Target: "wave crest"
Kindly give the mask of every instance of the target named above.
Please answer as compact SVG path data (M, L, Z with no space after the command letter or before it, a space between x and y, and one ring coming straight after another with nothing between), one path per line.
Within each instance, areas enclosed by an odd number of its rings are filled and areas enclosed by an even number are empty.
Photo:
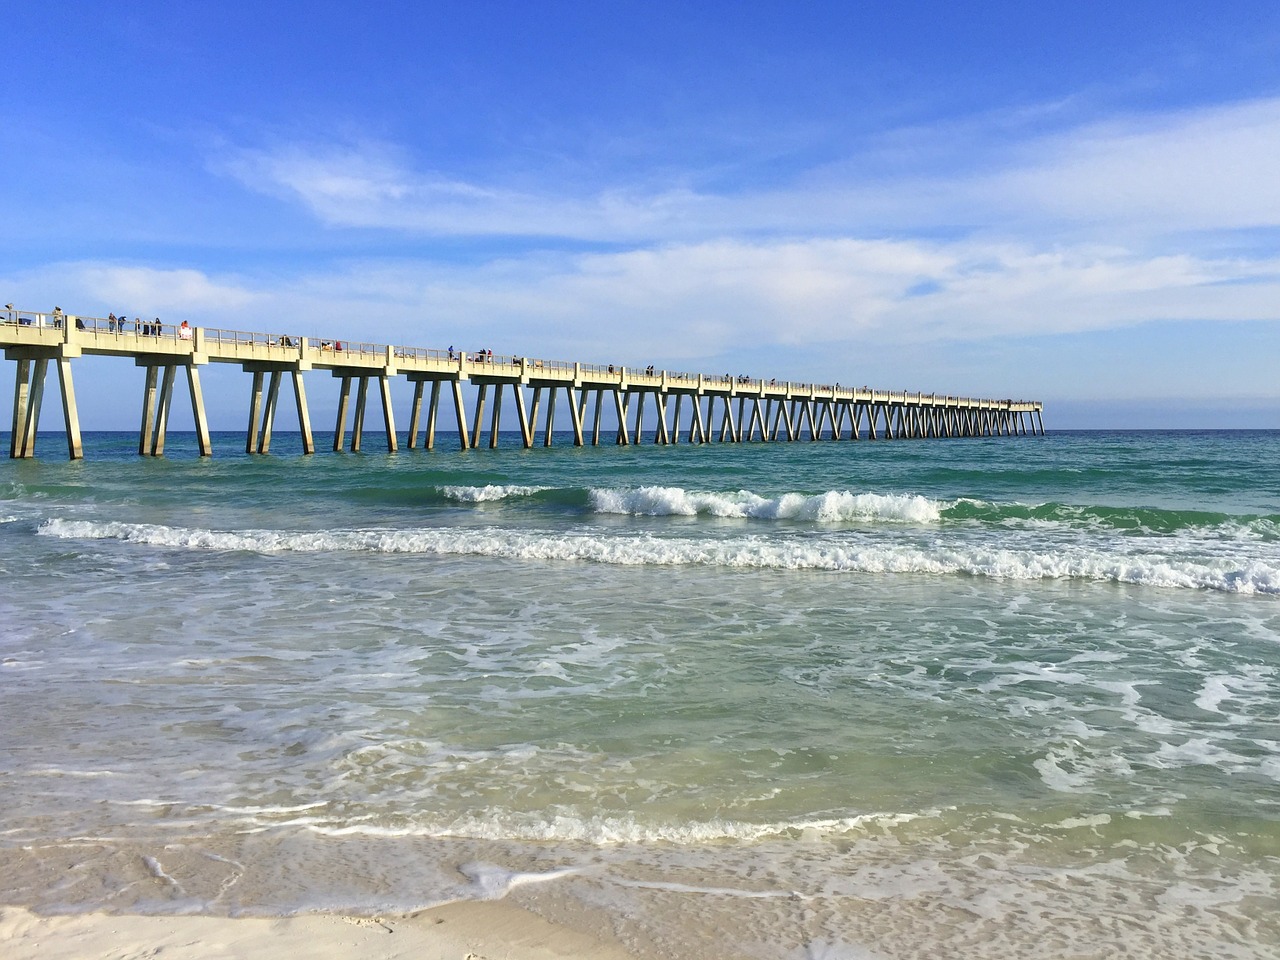
M219 531L130 523L54 519L44 522L37 531L42 535L85 540L113 539L168 548L263 552L322 552L333 551L478 556L537 561L579 561L628 566L705 566L744 569L811 570L849 573L959 575L1012 580L1076 579L1161 587L1203 589L1252 594L1280 594L1280 568L1258 560L1242 565L1223 561L1153 558L1084 545L1071 550L1018 550L978 544L932 545L835 537L782 539L751 535L720 539L578 532L434 529L299 531L254 530Z
M940 520L943 504L918 495L855 493L847 491L830 491L815 495L788 493L770 499L745 490L734 492L707 492L689 491L679 487L644 486L629 489L597 488L589 491L590 506L598 513L644 516L690 516L707 515L716 517L782 520L803 520L826 523L868 521L915 523L932 523Z
M450 500L465 503L476 503L496 501L512 498L528 497L549 489L545 487L507 484L489 484L483 486L447 485L438 488L441 495Z

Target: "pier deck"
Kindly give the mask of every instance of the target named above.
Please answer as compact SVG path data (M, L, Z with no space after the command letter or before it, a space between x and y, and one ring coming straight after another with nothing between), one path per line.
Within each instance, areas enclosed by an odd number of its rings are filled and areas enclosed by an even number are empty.
M213 453L198 372L207 363L235 363L252 376L246 453L268 453L280 387L286 373L291 379L305 454L315 452L302 373L321 369L342 380L333 450L344 449L353 385L356 393L349 449L360 450L370 381L378 387L389 450L398 449L390 392L390 380L401 376L414 386L407 446L434 448L441 393L449 393L461 449L480 446L492 387L487 444L497 446L503 394L511 388L524 446L536 444L541 414L543 445L551 446L558 395L563 391L576 446L599 445L605 396L618 421L610 442L625 444L641 441L646 405L657 415L654 443L719 442L976 437L1044 434L1041 402L975 398L729 376L721 376L339 340L319 340L289 333L262 333L8 309L0 326L0 345L16 366L10 457L32 458L49 361L58 371L69 457L83 456L70 361L88 355L124 357L145 369L139 455L162 456L177 372L185 371L201 456ZM469 418L462 390L464 380L477 388L474 412Z

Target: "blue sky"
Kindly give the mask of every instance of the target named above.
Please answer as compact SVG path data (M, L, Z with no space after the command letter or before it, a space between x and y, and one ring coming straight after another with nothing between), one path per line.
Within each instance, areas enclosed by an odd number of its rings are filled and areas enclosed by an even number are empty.
M1048 426L1280 426L1280 6L1273 3L572 3L142 3L9 4L2 17L9 65L1 76L0 296L24 307L103 315L111 311L227 327L618 363L1046 401ZM75 365L87 427L130 427L138 371L104 358ZM220 423L241 425L242 374L210 370L212 389L236 397Z

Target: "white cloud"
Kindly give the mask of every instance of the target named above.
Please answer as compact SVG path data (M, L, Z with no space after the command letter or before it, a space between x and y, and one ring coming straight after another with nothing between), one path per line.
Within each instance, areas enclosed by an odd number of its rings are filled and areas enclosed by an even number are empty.
M1004 391L1022 383L1030 394L1053 382L1065 396L1133 390L1144 396L1197 370L1202 391L1215 384L1274 393L1274 375L1255 373L1262 360L1250 357L1246 375L1202 369L1195 339L1151 345L1154 366L1134 369L1134 359L1100 357L1067 370L1040 335L1098 332L1163 321L1275 320L1280 299L1280 257L1255 261L1141 255L1119 247L1084 245L1047 250L1013 242L949 241L870 241L845 238L750 242L721 240L615 253L532 255L467 266L403 260L358 262L289 276L217 276L194 271L87 263L58 263L31 274L0 277L0 285L21 307L49 309L55 303L85 316L114 310L235 329L435 347L480 348L558 360L639 364L657 361L671 369L717 373L729 368L793 379L827 378L876 383L875 369L896 370L894 386L931 390L964 384ZM1215 336L1206 325L1200 342Z
M191 317L231 316L253 308L265 294L235 279L215 279L196 269L163 269L133 265L106 264L95 262L64 262L49 264L36 270L2 279L14 302L32 309L49 309L45 301L62 303L69 312L86 315L119 311L132 315L160 315L174 320L178 314Z
M534 255L466 267L418 261L360 262L286 278L213 277L197 271L76 263L58 265L5 283L18 299L29 290L36 306L53 297L74 312L115 309L174 317L178 313L207 324L441 346L444 339L481 338L527 354L550 350L554 358L592 360L609 357L662 355L709 361L730 351L775 345L824 347L868 341L914 343L1099 330L1158 320L1274 320L1280 297L1280 258L1253 261L1201 259L1187 255L1144 257L1121 248L1084 245L1047 251L1009 242L812 239L754 242L721 240L612 253Z
M590 239L632 239L660 235L672 222L687 215L686 208L699 200L681 189L658 195L611 190L587 197L531 193L468 182L453 176L413 171L398 149L385 144L364 144L343 147L290 145L274 150L242 150L213 164L252 189L303 204L321 222L334 227L378 228L441 235L494 235L563 236Z
M403 150L384 144L366 143L336 147L294 144L271 150L243 149L221 160L220 166L250 188L300 202L324 223L336 227L381 228L437 235L511 235L638 243L688 242L748 234L900 236L956 225L977 232L1036 237L1063 226L1120 229L1127 235L1174 230L1216 230L1280 226L1280 180L1273 176L1274 157L1280 156L1280 98L1108 120L1010 141L1002 155L991 150L991 140L1009 138L1009 130L988 131L986 169L920 175L905 166L899 176L876 161L876 174L867 174L856 158L820 169L795 171L791 185L716 193L689 188L690 171L658 187L623 184L601 191L511 189L418 170ZM945 154L950 138L971 145L976 132L940 126L925 153ZM915 130L914 140L930 134ZM885 140L903 136L892 130Z
M1136 222L1167 229L1226 229L1280 226L1280 180L1275 175L1276 158L1280 156L1280 99L1269 99L1100 123L1051 137L1026 146L1023 161L975 185L977 194L997 200L1003 192L1007 211L1070 221Z

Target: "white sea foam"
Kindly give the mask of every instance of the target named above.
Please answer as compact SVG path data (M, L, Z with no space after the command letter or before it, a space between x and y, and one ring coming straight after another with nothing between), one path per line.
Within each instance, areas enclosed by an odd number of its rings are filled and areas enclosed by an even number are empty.
M1220 706L1222 702L1233 695L1230 683L1231 677L1216 675L1206 678L1199 694L1194 701L1196 706L1208 712L1221 713Z
M143 856L142 859L148 871L153 877L166 883L173 887L180 892L184 892L181 884L172 876L165 871L159 861L155 858L151 856Z
M482 486L448 485L439 488L440 493L448 499L465 503L476 503L498 501L510 498L527 497L547 489L547 487L504 484L490 484Z
M424 837L485 840L566 841L605 845L660 843L679 845L697 845L719 841L756 842L785 838L811 840L884 834L897 826L928 816L938 816L937 810L926 814L878 813L847 817L756 823L715 818L706 821L646 823L631 817L581 817L567 814L541 817L491 811L482 817L464 817L444 822L417 821L397 827L358 823L328 824L318 820L306 825L313 833L335 837L362 836L391 838Z
M679 487L645 486L636 488L593 488L589 495L592 508L599 513L650 516L689 516L706 515L718 517L784 520L804 520L824 523L866 521L883 521L924 524L938 522L944 507L942 503L918 495L855 493L847 491L830 491L815 495L788 493L770 499L745 490L734 492L709 492L689 491Z
M539 561L583 561L617 565L706 566L746 569L807 570L878 574L964 575L1013 580L1072 579L1253 594L1280 594L1280 568L1257 560L1238 568L1225 562L1130 555L1085 544L1073 549L1017 550L956 539L948 545L836 537L792 539L750 535L723 539L606 533L525 530L517 532L495 528L295 531L258 529L226 531L149 524L53 519L41 524L39 534L69 539L92 540L112 539L168 548L269 553L282 552L360 552L480 556Z
M518 872L494 864L479 862L470 862L460 866L458 870L472 882L471 893L475 898L489 900L500 899L517 886L548 882L583 873L583 868L575 867L568 867L539 872Z

